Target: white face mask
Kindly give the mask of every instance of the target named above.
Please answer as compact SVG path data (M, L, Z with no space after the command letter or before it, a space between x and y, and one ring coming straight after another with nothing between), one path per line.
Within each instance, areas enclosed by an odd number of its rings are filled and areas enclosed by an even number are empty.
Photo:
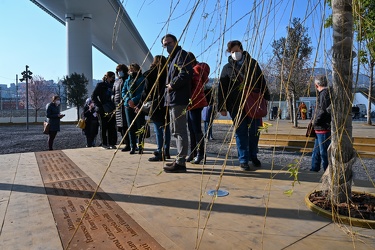
M58 100L56 101L55 102L56 106L59 106L60 105L60 101Z
M238 61L240 61L242 58L242 52L233 52L231 55L233 60Z

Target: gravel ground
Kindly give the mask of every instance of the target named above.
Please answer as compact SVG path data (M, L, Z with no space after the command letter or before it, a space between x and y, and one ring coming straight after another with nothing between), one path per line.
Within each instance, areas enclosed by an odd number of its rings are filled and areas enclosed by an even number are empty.
M30 124L28 131L23 123L22 125L0 125L0 154L6 154L30 152L44 151L48 149L47 144L47 136L42 133L42 124ZM271 163L272 159L275 165L280 166L286 169L297 160L301 170L309 171L311 163L311 154L305 154L282 151L276 151L275 153L270 149L266 149L260 148L258 156L259 160L264 163ZM80 129L76 128L75 124L61 124L61 130L57 135L54 144L54 149L58 150L80 148L85 147L85 138ZM224 156L227 152L228 146L232 133L229 125L214 125L214 136L215 140L211 141L207 144L207 152L210 156L219 155ZM353 167L355 175L355 179L364 180L375 179L375 159L357 159ZM234 161L234 164L238 164L236 147L234 144L229 152L229 159ZM151 137L145 140L148 143L155 143L155 137L151 130ZM170 145L175 146L173 138ZM120 141L120 136L117 141Z

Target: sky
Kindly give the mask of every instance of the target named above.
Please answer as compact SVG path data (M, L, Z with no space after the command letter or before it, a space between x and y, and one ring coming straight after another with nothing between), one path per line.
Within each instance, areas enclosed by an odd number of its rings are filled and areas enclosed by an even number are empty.
M240 40L248 52L260 62L265 63L273 56L271 44L273 40L286 36L286 28L290 20L294 17L300 17L308 28L314 50L312 60L316 58L318 66L324 64L324 51L329 51L329 38L318 44L323 8L323 0L275 0L228 0L228 9L225 0L180 1L174 0L121 0L126 10L153 55L162 54L167 56L166 52L162 50L160 39L165 33L171 33L181 39L179 43L185 50L193 52L199 61L207 62L211 68L210 78L219 77L220 70L227 61L228 54L224 51L229 40ZM61 79L67 74L66 39L66 33L65 26L58 22L30 1L26 0L0 0L0 75L0 84L16 83L16 73L21 79L21 72L25 70L25 64L29 66L34 75L42 76L46 80L55 80ZM93 79L101 79L106 71L114 71L117 64L98 51L93 47ZM323 36L330 36L329 31L324 31ZM196 1L200 3L194 8ZM131 62L120 62L127 64Z

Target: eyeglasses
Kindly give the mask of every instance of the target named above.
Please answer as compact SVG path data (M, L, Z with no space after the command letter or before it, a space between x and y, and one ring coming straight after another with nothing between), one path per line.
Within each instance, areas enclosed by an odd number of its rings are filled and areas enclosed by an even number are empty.
M162 45L163 48L167 48L165 47L170 46L173 44L173 41L169 41L171 42L167 42Z

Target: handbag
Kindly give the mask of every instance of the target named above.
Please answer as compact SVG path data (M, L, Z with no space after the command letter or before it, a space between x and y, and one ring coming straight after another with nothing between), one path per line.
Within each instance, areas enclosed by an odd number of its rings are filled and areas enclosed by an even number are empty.
M306 136L307 137L316 137L316 134L314 129L313 124L314 123L310 122L307 127Z
M85 129L86 125L86 120L81 118L80 118L76 126L77 127L81 129Z
M263 94L261 93L259 89L254 89L253 91L249 92L245 102L245 111L247 116L251 118L258 119L259 119L267 115L268 111L268 101L263 98ZM245 92L248 93L248 91Z
M49 134L49 132L50 124L46 121L44 121L43 126L43 134Z
M152 106L153 105L153 101L148 101L142 105L141 110L143 112L146 114L149 114Z
M103 109L104 113L112 113L116 108L115 104L112 102L108 102L103 104Z

